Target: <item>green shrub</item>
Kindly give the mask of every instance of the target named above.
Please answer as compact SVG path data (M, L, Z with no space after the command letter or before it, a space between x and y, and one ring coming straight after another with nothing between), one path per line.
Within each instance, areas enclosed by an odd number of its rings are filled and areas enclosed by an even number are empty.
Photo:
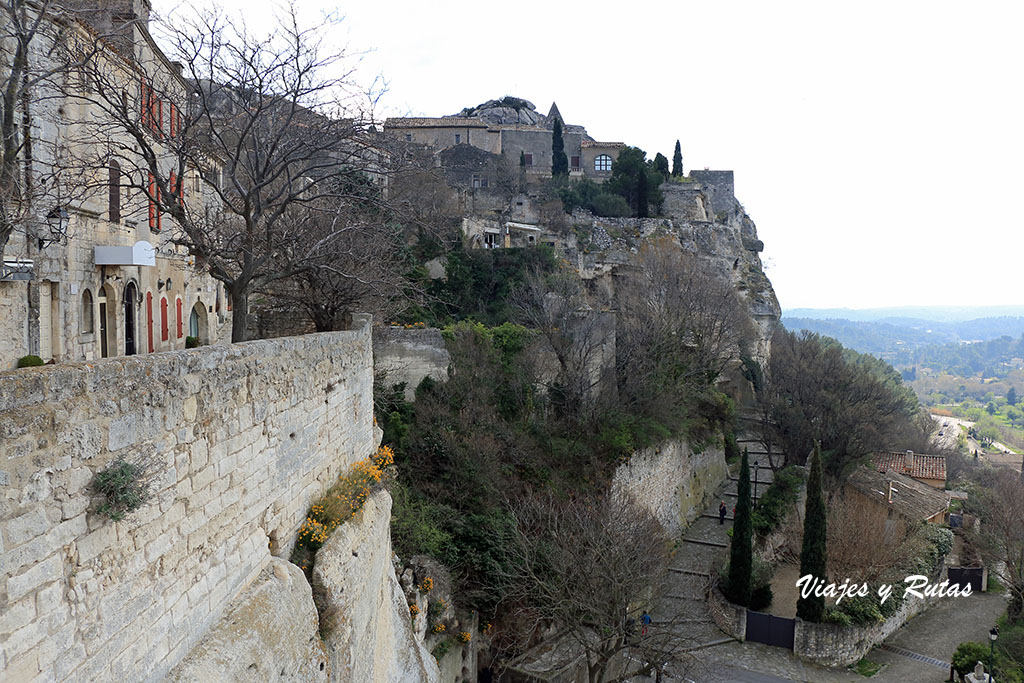
M434 648L431 653L435 660L439 661L446 656L452 647L452 643L450 638L446 638L437 645Z
M823 622L843 626L849 626L852 622L850 616L847 614L834 607L828 607L825 611Z
M766 609L772 604L773 598L773 592L770 584L765 584L753 590L751 594L749 608L755 611L762 611Z
M200 347L199 338L194 336L186 336L185 341L185 348L188 349Z
M865 677L871 677L880 671L881 665L866 658L861 658L856 664L850 667L854 672Z
M17 367L20 368L42 366L46 363L38 356L34 355L27 355L18 359L17 363Z
M92 489L105 497L105 501L97 507L97 512L105 515L115 521L120 521L128 514L140 508L148 499L150 495L148 482L146 476L146 468L142 465L119 458L94 476L92 483Z
M867 625L879 623L885 620L881 611L877 595L869 594L869 596L846 598L835 608L849 617L850 623L857 625Z
M760 537L766 536L776 530L795 507L803 481L803 471L795 466L790 466L775 472L774 481L760 498L752 517L754 531Z
M955 671L961 676L963 676L973 671L976 664L980 661L987 666L990 658L990 646L981 643L973 642L963 642L957 648L952 659L952 664Z

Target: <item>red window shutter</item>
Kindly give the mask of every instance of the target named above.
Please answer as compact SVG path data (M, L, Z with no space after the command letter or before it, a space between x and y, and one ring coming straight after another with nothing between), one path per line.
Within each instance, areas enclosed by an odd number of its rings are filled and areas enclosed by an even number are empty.
M182 301L180 298L176 298L176 324L177 338L182 338L183 334L182 305Z
M171 171L169 178L169 189L171 193L171 200L173 204L178 198L177 195L178 191L175 172Z
M149 102L148 87L145 78L142 78L140 82L140 111L141 123L143 127L149 127Z
M169 129L169 138L175 138L177 133L176 120L177 115L176 108L174 103L169 103L169 119L168 123Z
M166 342L169 338L168 311L168 302L166 297L161 297L161 301L160 305L161 311L161 340Z
M148 349L149 353L154 352L153 325L152 292L147 292L146 297L147 321L147 331Z

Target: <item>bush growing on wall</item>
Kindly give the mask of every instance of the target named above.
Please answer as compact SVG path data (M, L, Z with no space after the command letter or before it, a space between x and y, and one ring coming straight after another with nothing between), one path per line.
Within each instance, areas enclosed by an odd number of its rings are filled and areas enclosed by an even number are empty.
M150 497L145 467L141 464L119 458L95 475L92 484L94 490L105 497L105 501L97 507L97 512L106 516L115 521L120 521L128 514L140 508Z

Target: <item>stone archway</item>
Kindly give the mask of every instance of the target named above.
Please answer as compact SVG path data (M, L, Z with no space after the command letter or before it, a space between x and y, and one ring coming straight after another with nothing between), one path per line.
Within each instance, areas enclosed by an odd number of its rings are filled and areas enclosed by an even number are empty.
M117 295L115 290L110 283L105 283L99 291L98 301L99 317L99 324L98 337L101 357L112 357L118 355L118 343L117 326L118 314Z
M192 308L189 317L189 336L196 337L201 345L205 345L210 343L207 308L201 301L197 301Z

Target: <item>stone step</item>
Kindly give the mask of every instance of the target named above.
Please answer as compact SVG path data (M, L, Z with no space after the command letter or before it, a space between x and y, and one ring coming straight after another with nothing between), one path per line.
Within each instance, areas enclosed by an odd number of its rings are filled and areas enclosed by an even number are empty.
M669 567L670 572L692 576L707 578L710 578L710 573L690 569L675 567Z
M680 540L685 543L689 543L723 548L728 548L730 544L719 542L688 538L685 537Z

